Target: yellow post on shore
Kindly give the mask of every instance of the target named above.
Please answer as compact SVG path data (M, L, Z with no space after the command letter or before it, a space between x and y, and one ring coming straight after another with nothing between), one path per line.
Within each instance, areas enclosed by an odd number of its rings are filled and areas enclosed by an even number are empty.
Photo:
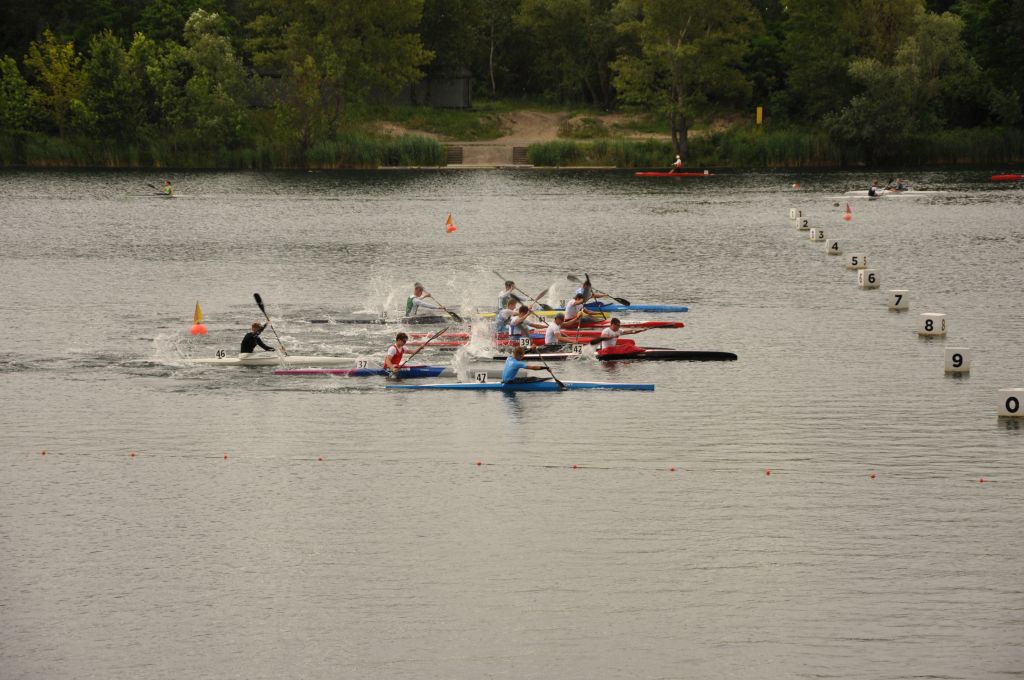
M756 106L756 125L761 126L763 121L763 106Z

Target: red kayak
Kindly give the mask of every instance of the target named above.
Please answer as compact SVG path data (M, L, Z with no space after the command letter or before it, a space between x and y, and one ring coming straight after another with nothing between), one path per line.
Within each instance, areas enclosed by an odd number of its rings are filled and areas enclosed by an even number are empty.
M991 181L1003 182L1024 180L1024 174L999 174L991 176Z
M688 171L680 172L656 171L646 171L644 172L634 172L635 176L640 177L701 177L710 176L713 174L706 171L702 172L692 172Z
M621 328L637 328L666 329L681 328L685 327L684 322L660 321L643 321L634 323L622 322ZM571 329L564 330L563 333L570 333L591 334L598 335L609 322L605 321L594 324L586 324L583 328L578 331ZM454 332L442 334L440 338L469 338L471 333L465 332ZM431 337L432 333L421 333L415 332L408 335L413 339ZM498 334L499 338L506 334Z

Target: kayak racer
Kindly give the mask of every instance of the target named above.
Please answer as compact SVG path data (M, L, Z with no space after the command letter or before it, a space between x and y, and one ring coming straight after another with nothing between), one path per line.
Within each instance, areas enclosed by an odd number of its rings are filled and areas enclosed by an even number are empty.
M603 329L600 336L601 341L599 350L605 350L615 347L618 342L618 338L623 335L629 335L644 332L648 328L643 328L625 331L621 331L621 321L617 318L612 318L607 327Z
M533 370L546 370L544 366L537 364L527 364L522 360L525 356L525 349L520 346L516 346L513 350L512 355L507 358L504 365L501 380L501 384L519 384L529 382L536 382L543 381L543 378L535 377L516 377L520 369Z
M266 328L266 324L261 324L256 322L251 325L251 330L242 339L240 351L241 354L252 354L257 346L267 351L274 352L275 348L267 345L261 340L259 336L262 331Z
M403 332L399 332L395 338L395 342L390 346L386 352L384 360L384 369L390 371L393 377L397 377L398 371L401 366L404 354L404 348L408 340L408 335Z
M421 283L414 283L414 295L408 298L406 304L406 316L416 316L420 309L439 310L442 308L435 303L427 302L427 299L433 296L425 290Z

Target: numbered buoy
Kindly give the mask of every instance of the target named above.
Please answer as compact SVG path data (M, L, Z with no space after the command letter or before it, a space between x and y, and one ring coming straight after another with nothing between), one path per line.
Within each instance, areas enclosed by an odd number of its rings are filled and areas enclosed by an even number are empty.
M809 219L808 219L801 216L794 220L796 227L799 231L807 231L811 229Z
M838 239L830 239L826 241L826 251L828 255L841 255L842 253L840 243Z
M861 253L851 253L846 260L846 268L849 270L857 270L867 268L867 258L865 254Z
M1024 388L1010 388L999 390L999 396L998 415L1004 417L1024 417Z
M945 348L945 373L969 373L971 361L970 352L970 348Z
M811 227L810 230L809 237L811 241L819 242L825 240L825 234L823 229Z
M898 289L896 290L890 290L889 293L888 307L890 310L901 311L905 311L909 309L909 290Z
M922 313L919 317L918 334L921 336L945 336L947 331L947 322L944 314L940 313Z
M790 220L794 220L798 219L801 215L797 209L795 208L790 208L789 211L789 218Z
M878 288L880 284L880 276L876 270L870 269L861 269L857 271L858 275L858 287L865 289L871 289Z

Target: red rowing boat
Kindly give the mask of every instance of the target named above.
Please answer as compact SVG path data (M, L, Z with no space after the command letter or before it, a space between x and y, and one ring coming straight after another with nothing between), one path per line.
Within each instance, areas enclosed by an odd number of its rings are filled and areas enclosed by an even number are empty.
M1024 174L999 174L991 176L991 181L1003 182L1024 180Z

